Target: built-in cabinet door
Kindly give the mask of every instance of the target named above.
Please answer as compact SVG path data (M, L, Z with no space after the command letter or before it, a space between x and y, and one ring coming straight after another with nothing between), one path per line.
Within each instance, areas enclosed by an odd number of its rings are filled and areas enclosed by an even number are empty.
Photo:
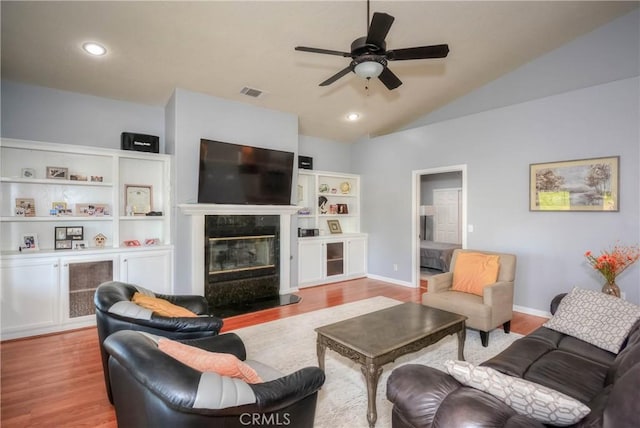
M335 242L328 242L325 244L326 264L326 268L325 270L327 278L335 279L339 276L343 276L345 273L345 245L344 241L337 241Z
M367 272L367 238L352 238L347 241L347 275L351 277L354 276L365 276Z
M4 261L0 264L1 291L1 305L2 339L8 338L5 334L26 329L38 329L56 325L59 321L58 301L59 287L59 265L57 259L47 258L28 259Z
M65 257L60 260L62 268L61 273L61 290L62 318L63 322L83 322L93 320L95 312L94 296L96 288L104 282L111 281L118 277L118 256L113 254L102 256L95 255L89 256Z
M298 245L298 284L301 286L314 283L318 283L322 281L324 277L324 242L313 240L306 241L301 239Z
M167 294L171 294L172 290L172 252L168 250L160 251L131 252L121 254L121 281L144 287L158 293Z

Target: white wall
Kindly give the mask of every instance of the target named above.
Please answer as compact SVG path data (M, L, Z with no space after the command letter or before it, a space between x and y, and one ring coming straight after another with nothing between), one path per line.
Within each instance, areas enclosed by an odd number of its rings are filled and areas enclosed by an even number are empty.
M466 163L468 175L468 221L476 230L468 235L468 248L514 252L518 257L515 304L547 312L551 297L574 286L599 289L604 280L586 264L583 254L588 250L598 252L619 241L629 244L640 243L640 177L639 158L640 78L634 77L438 123L356 143L352 155L354 171L362 175L362 227L369 235L369 273L402 281L411 281L411 171ZM530 212L528 207L529 163L620 155L620 211L592 213L578 212ZM633 266L619 278L619 284L629 300L636 303L640 302L640 266ZM399 271L393 272L392 265L398 263Z
M177 88L166 106L166 130L168 151L175 156L174 163L175 171L174 200L176 204L197 202L199 158L199 146L201 138L294 152L297 158L298 146L298 119L295 115L266 109L242 103L230 101ZM191 293L191 286L188 281L191 276L191 259L202 255L191 254L190 231L189 218L177 210L175 214L176 223L175 228L176 292ZM296 249L295 240L297 234L293 232L297 226L293 224L292 229L292 249ZM292 264L292 279L295 283L297 276L297 269Z
M108 99L66 91L2 80L1 85L1 133L2 137L119 149L121 145L121 132L131 132L160 136L160 152L164 154L164 108Z

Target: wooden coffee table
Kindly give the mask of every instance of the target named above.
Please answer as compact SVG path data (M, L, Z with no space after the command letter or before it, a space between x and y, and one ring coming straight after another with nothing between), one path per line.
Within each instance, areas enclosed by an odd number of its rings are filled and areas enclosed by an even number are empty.
M414 303L404 303L392 307L317 328L317 352L319 367L324 370L324 357L327 348L360 364L367 383L368 405L367 417L370 428L374 427L377 419L376 402L377 386L383 365L392 362L400 356L417 351L434 343L449 335L458 334L458 359L464 360L465 321L468 317Z

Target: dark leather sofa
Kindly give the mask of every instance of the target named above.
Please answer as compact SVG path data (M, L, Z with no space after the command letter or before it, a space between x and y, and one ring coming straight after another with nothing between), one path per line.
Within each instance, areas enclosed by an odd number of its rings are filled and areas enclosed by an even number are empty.
M262 378L262 383L250 384L238 379L221 376L211 372L204 373L186 366L160 350L156 341L159 337L132 331L119 331L107 338L104 345L109 355L109 368L118 428L159 427L213 427L238 428L247 426L312 428L314 424L317 394L325 379L324 372L317 367L306 367L286 376L269 367L256 362L248 362ZM233 332L212 337L180 342L213 352L229 353L246 362L246 351L242 340Z
M559 391L584 403L591 409L590 413L580 421L572 426L576 428L628 428L640 426L640 320L631 330L622 349L617 356L578 339L543 327L516 341L500 354L481 364L509 375L525 379ZM542 427L547 426L529 417L517 414L513 409L490 394L465 386L443 371L420 365L410 364L395 369L389 377L387 387L387 398L393 403L392 428L413 428L502 427ZM551 312L554 313L563 295L559 295L551 304Z
M123 330L129 330L142 331L172 339L180 340L214 336L218 334L223 325L223 319L209 314L207 301L203 296L195 295L169 295L154 293L142 287L117 281L111 281L102 284L97 288L94 297L97 327L106 388L109 400L113 403L108 370L108 355L103 345L104 340L112 333ZM154 296L186 308L200 316L193 318L178 317L174 318L159 316L134 304L131 300L135 292Z

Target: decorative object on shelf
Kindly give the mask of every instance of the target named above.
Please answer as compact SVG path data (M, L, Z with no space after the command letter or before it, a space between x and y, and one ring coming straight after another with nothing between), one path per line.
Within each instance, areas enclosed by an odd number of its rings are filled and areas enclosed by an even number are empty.
M336 204L331 204L329 207L329 214L337 214L338 212L338 205Z
M161 211L151 211L147 213L146 212L146 216L162 216L163 214L163 212Z
M68 168L63 167L59 167L47 166L46 169L46 178L51 179L68 179Z
M130 247L137 247L141 246L140 242L137 240L125 240L124 243L125 246Z
M159 245L160 243L160 239L158 238L147 238L146 240L145 238L144 245L147 246L152 246Z
M600 272L606 281L602 289L604 293L620 297L620 290L615 281L617 276L637 261L640 257L640 247L636 246L629 246L615 245L608 251L602 251L598 257L594 256L591 251L586 251L585 256L592 267Z
M151 211L152 203L152 185L139 185L125 184L125 205L127 208L127 213L129 216L129 212L133 215L143 215Z
M16 198L15 203L15 212L16 216L35 217L36 212L34 199L30 198Z
M320 184L319 188L319 192L322 193L328 193L329 191L329 185L327 184Z
M22 168L21 174L22 178L26 178L31 179L36 178L36 173L35 169L31 168Z
M347 214L349 213L347 204L337 204L337 213L340 214Z
M342 194L349 194L351 191L351 185L349 182L345 181L340 184L340 190Z
M331 194L335 194L337 193L337 189L335 188L331 188L330 194L331 192Z
M328 199L324 196L319 196L318 199L318 205L320 214L326 214L327 212L327 207Z
M22 235L19 247L18 246L19 251L35 251L39 249L39 243L37 234L33 233L26 233Z
M100 233L99 233L93 237L93 239L94 243L97 248L104 248L107 240L107 238L104 234Z
M298 215L310 215L311 213L311 209L307 207L304 207L299 210L298 211Z
M90 179L91 182L103 182L103 177L101 176L91 176Z
M609 211L619 211L619 156L534 164L530 164L530 211L592 211L596 212Z
M87 176L78 174L70 174L69 179L72 181L88 181Z
M66 227L55 227L54 238L54 249L59 250L87 248L86 241L84 241L84 230L82 226L70 226ZM81 247L75 244L80 242L84 244Z
M342 231L339 220L327 220L327 222L329 229L330 233L334 234L338 234L342 233Z

